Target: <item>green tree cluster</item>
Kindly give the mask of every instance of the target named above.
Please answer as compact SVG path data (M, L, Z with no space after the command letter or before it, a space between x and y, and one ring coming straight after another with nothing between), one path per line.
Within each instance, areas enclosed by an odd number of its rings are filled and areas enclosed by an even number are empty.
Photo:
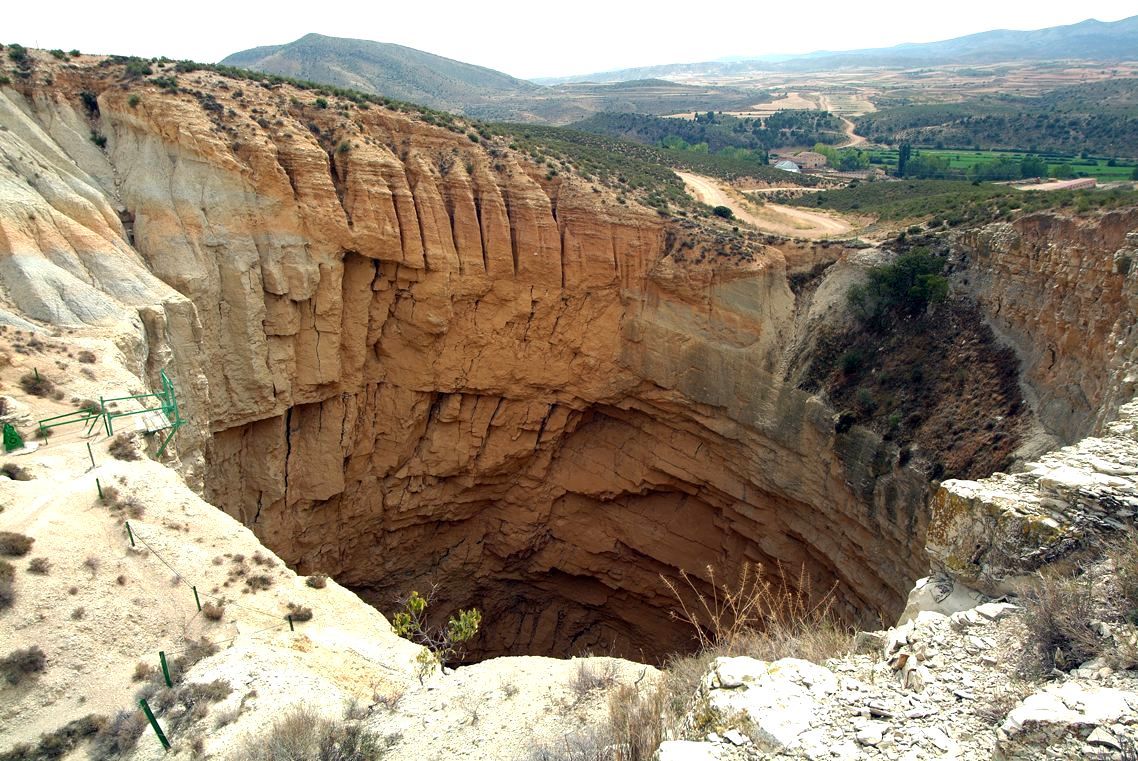
M944 301L948 292L948 280L943 276L944 260L928 252L927 248L919 247L898 257L893 263L872 269L865 284L852 287L848 293L849 300L856 312L872 326L881 327L889 315L908 317L915 316L925 311L929 305Z

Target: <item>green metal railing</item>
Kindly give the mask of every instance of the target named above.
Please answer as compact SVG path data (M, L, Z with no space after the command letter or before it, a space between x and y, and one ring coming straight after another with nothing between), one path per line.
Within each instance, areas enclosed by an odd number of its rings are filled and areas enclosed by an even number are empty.
M186 422L181 418L174 385L164 371L160 371L161 390L152 393L109 398L99 397L99 410L82 409L38 421L38 430L46 437L50 428L80 423L87 424L86 434L90 434L99 421L102 421L108 437L114 435L114 419L156 412L165 416L170 425L162 427L170 431L163 441L157 452L157 457L161 456L177 431ZM110 402L138 401L144 408L118 412L111 412L107 406ZM147 407L145 400L157 400L157 406Z

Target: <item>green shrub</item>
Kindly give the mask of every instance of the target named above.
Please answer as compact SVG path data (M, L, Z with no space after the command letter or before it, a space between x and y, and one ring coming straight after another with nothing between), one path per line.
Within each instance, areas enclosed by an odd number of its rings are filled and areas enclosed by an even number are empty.
M105 149L107 142L107 138L103 135L94 130L91 130L90 135L90 139L99 149Z
M898 257L893 263L873 268L865 285L854 286L848 293L849 302L861 316L878 325L885 316L893 314L912 317L922 312L931 304L942 302L947 297L948 281L942 274L945 261L928 253L927 249L919 247Z
M329 104L326 98L319 97L315 99L314 104L317 108L322 109L327 109Z
M140 96L136 94L132 94L128 99L128 106L132 108L136 107L140 104L141 100Z
M729 207L720 205L721 206L715 206L712 211L717 216L726 219L731 219L734 217L734 213Z
M132 77L139 77L149 75L153 73L152 69L149 62L141 59L131 59L126 63L125 70L126 75Z
M67 53L61 49L53 49L48 52L54 57L59 60L65 60L67 57Z
M25 63L28 59L27 50L20 44L13 43L8 46L8 57L13 61L17 63Z
M436 664L444 665L460 659L464 656L467 643L477 635L481 622L481 614L477 609L461 610L449 617L445 627L431 627L426 623L425 612L434 593L433 589L426 598L414 590L392 618L392 627L396 634L424 646L429 654L429 658L420 658L420 665L424 673Z

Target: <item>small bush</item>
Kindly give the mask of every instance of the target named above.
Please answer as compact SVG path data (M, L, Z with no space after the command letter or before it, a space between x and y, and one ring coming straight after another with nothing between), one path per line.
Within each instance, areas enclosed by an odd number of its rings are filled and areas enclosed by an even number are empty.
M107 137L94 130L91 130L90 135L90 139L99 149L105 149L107 142Z
M248 761L284 761L288 759L311 759L315 761L371 761L382 756L384 747L380 738L358 724L327 719L306 706L299 706L275 721L267 731L246 741L237 756Z
M10 607L14 604L16 597L14 586L14 581L15 567L10 563L0 559L0 612Z
M208 620L215 621L219 621L224 617L225 608L223 604L216 604L212 602L206 602L202 607L202 613Z
M328 109L328 100L322 97L315 98L314 104L317 108L322 109Z
M255 593L257 591L267 590L271 588L274 580L272 576L265 574L256 574L258 575L247 576L245 580L246 586Z
M724 219L731 219L734 217L734 213L729 207L720 205L721 206L715 206L712 211L717 216Z
M306 585L312 588L318 589L322 589L326 587L328 577L323 574L314 574L307 577L306 581Z
M4 531L0 533L0 555L11 557L22 557L30 551L35 539L22 534Z
M100 731L108 723L105 716L92 714L73 721L49 733L41 734L37 745L21 744L4 753L0 753L0 761L53 761L64 757L86 740Z
M289 614L294 622L304 622L313 619L313 611L308 607L289 602L288 607Z
M12 480L21 481L27 481L32 480L32 476L22 467L14 463L5 463L0 466L0 474Z
M27 373L20 378L19 383L24 392L31 395L41 397L51 397L56 391L55 384L49 379L41 374L31 373Z
M48 52L54 57L59 60L65 60L67 57L67 53L61 49L53 49Z
M132 681L148 681L157 675L158 671L157 667L145 661L138 661L132 676Z
M608 690L616 684L618 672L614 662L609 659L599 663L590 657L579 661L577 669L572 680L571 685L579 701L595 690Z
M1027 630L1024 667L1029 672L1036 666L1046 674L1053 669L1070 670L1098 654L1103 642L1089 624L1099 617L1090 579L1039 577L1037 583L1027 590L1024 599L1025 614L1023 620Z
M124 433L116 436L108 448L109 453L116 459L124 461L136 461L141 459L137 449L136 442L134 435L129 433Z
M30 648L12 651L8 656L0 660L0 670L10 684L17 685L30 675L44 671L46 667L46 656L37 645Z
M28 567L28 572L40 575L47 575L50 571L52 564L48 558L44 557L38 557L31 560Z
M109 761L126 757L134 747L142 733L147 727L147 721L141 710L136 709L131 711L120 711L97 733L90 749L90 756L93 761Z
M136 94L132 94L128 99L128 106L131 108L135 108L140 104L141 100L140 96Z
M87 350L82 350L77 353L77 360L81 363L88 364L92 364L96 362L97 358L94 352Z
M82 620L85 616L85 608L82 606L80 606L75 608L72 612L71 617L74 620Z

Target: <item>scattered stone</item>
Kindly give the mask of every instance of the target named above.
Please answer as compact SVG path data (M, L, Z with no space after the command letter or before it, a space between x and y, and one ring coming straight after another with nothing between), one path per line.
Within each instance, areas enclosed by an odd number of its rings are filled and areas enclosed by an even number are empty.
M1112 750L1121 751L1122 746L1118 739L1109 731L1101 727L1095 727L1087 738L1088 744L1106 747Z

